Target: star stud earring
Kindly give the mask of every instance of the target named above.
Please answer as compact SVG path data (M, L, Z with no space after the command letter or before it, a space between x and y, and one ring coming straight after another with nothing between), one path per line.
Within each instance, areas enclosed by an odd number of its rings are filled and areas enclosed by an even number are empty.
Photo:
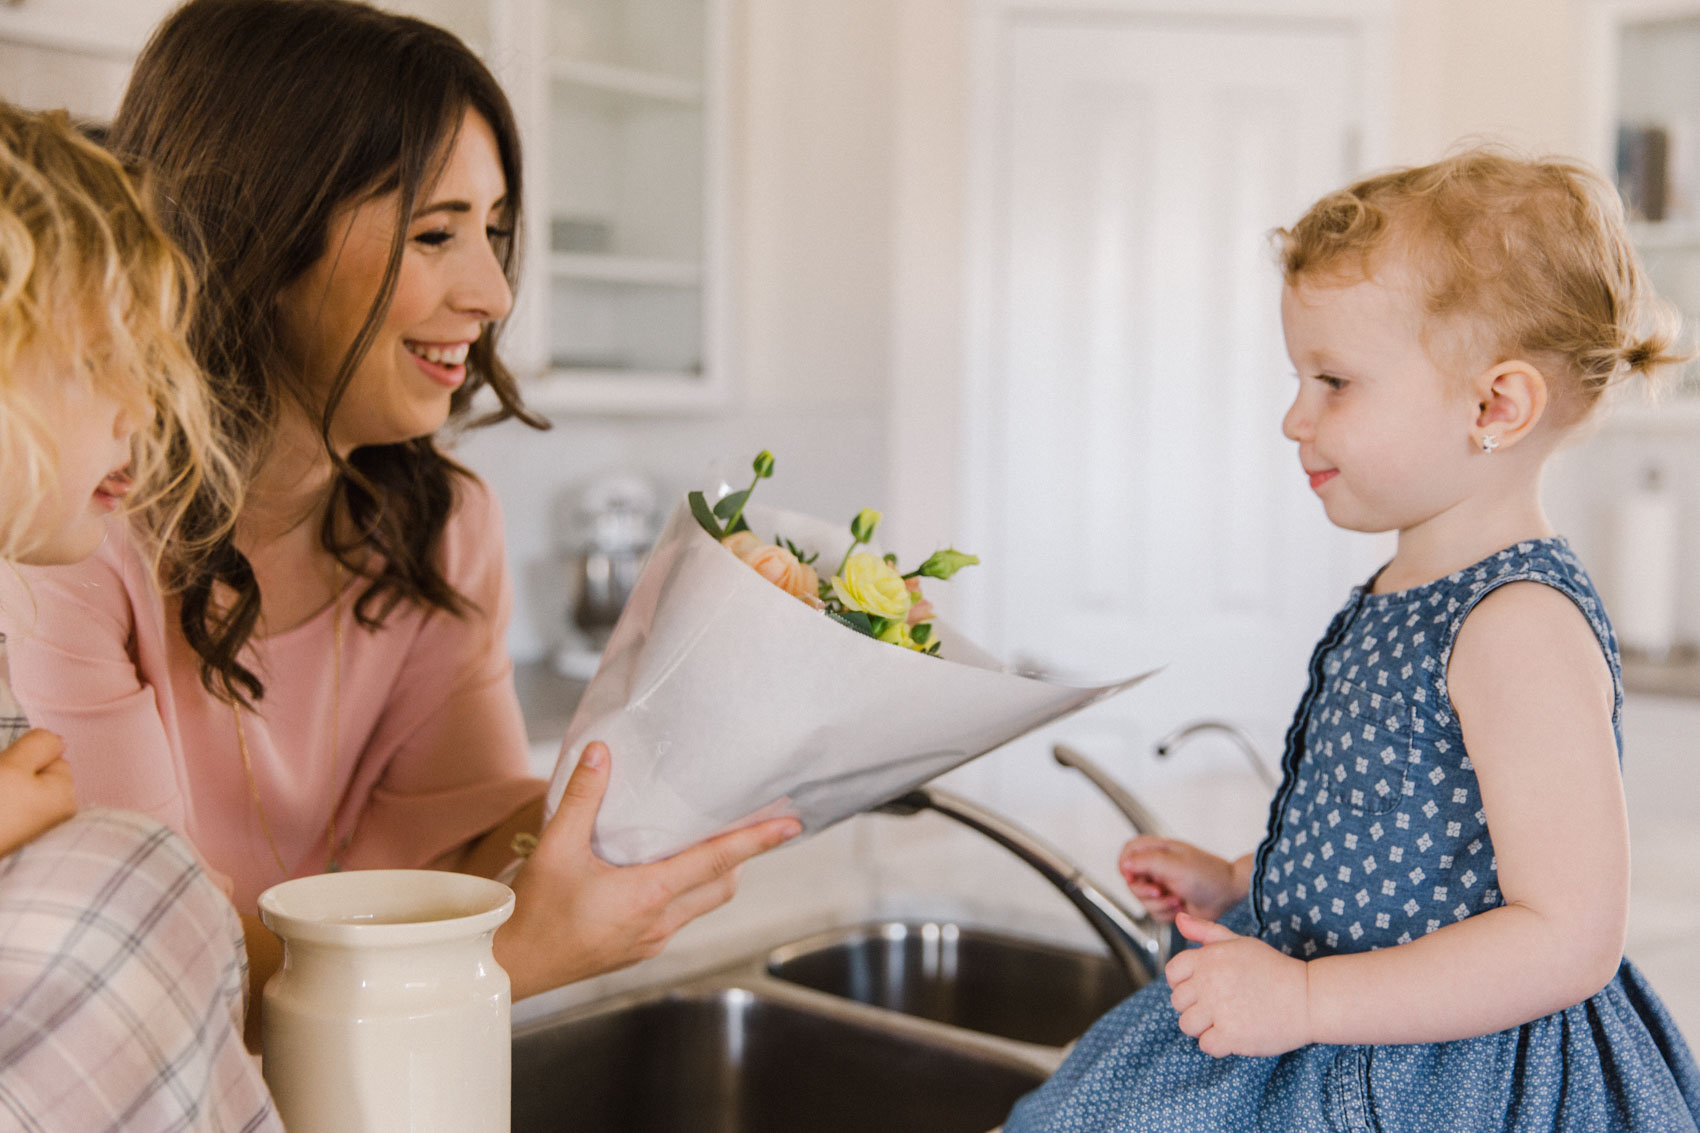
M1482 452L1490 454L1496 450L1500 443L1497 435L1489 433L1485 433L1480 439L1480 445Z

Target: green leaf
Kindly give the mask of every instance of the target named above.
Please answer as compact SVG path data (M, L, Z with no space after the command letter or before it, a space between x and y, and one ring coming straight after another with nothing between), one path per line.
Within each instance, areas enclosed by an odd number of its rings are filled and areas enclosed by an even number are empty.
M750 494L750 489L731 493L722 498L714 505L713 512L720 519L727 520L737 515Z
M688 501L692 514L702 528L718 541L725 536L714 514L701 491L693 491L688 494Z
M880 617L870 617L870 625L873 636L878 637L884 634L889 627L894 623L895 619Z
M850 611L843 613L828 610L827 614L830 618L863 634L871 637L875 636L871 620L866 613L859 611Z
M910 628L911 638L917 645L926 646L931 638L932 628L931 623L922 622Z
M947 580L958 571L968 566L978 565L980 561L976 556L951 549L934 552L912 575Z
M941 641L934 641L922 651L929 656L938 656L942 643Z
M782 543L800 563L807 565L813 564L819 557L819 551L806 557L803 550L787 539L783 539L776 534L774 541L776 545Z

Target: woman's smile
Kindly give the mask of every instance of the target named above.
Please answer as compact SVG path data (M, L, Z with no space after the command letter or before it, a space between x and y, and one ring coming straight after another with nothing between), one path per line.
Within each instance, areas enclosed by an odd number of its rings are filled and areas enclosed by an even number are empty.
M472 344L468 339L456 342L434 343L406 340L403 344L417 366L431 380L449 389L457 389L466 377L465 363Z

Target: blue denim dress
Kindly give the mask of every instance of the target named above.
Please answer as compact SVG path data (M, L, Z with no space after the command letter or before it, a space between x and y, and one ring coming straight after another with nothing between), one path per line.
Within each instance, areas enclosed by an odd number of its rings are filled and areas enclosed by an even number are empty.
M1222 923L1304 959L1395 946L1502 903L1493 848L1471 763L1446 690L1446 668L1458 631L1475 604L1499 585L1532 580L1560 589L1586 614L1609 661L1616 690L1614 730L1622 700L1617 644L1596 591L1564 539L1523 542L1433 583L1388 595L1357 588L1312 655L1309 686L1286 736L1283 779L1256 859L1250 895ZM1376 1046L1309 1046L1273 1058L1209 1057L1179 1029L1166 981L1157 980L1106 1015L1082 1038L1054 1077L1016 1105L1005 1133L1048 1131L1447 1131L1695 1131L1700 1124L1700 1070L1668 1013L1636 968L1626 960L1606 988L1580 1004L1499 1033L1444 1043Z

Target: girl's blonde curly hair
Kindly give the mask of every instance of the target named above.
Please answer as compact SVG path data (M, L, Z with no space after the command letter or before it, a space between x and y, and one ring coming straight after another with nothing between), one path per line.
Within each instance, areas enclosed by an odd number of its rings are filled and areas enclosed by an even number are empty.
M1388 251L1404 254L1423 286L1427 329L1444 326L1494 362L1524 356L1553 378L1555 399L1573 424L1589 415L1606 388L1636 372L1650 378L1691 356L1678 348L1679 318L1653 292L1630 241L1619 196L1600 176L1580 164L1560 159L1527 159L1481 145L1435 163L1373 175L1319 200L1295 225L1275 231L1287 286L1367 278Z
M134 435L128 508L155 567L169 580L177 560L223 534L234 517L238 484L231 461L219 447L200 373L183 340L194 299L192 276L186 260L157 223L139 178L79 132L61 112L29 112L0 101L0 468L6 469L6 509L0 513L0 558L14 559L30 551L32 522L53 486L60 453L40 411L21 387L18 362L25 356L63 382L84 382L115 399L144 423ZM227 504L216 530L182 532L179 527L191 497L210 488Z

